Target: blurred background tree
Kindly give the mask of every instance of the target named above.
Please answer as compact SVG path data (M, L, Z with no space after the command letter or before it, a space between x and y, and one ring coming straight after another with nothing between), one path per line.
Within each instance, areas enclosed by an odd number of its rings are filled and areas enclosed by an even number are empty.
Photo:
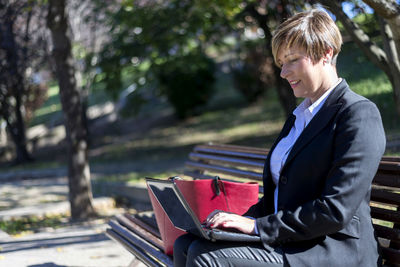
M92 203L92 194L90 178L90 173L88 157L87 133L84 124L84 118L82 110L82 99L81 92L76 83L74 62L72 54L72 48L65 0L49 0L48 4L47 25L50 30L52 39L52 56L54 60L55 72L60 88L60 98L64 115L68 154L67 158L68 164L69 198L71 209L71 217L74 219L87 219L96 215Z
M143 88L157 95L166 95L175 109L179 117L184 117L203 104L212 96L213 78L203 80L203 95L195 93L195 87L182 83L186 93L173 92L176 88L160 75L160 65L164 72L170 74L176 72L174 79L184 79L193 85L198 84L195 80L189 81L205 71L192 66L204 66L201 59L208 56L215 61L221 52L231 54L230 58L236 87L246 98L249 102L253 102L266 91L267 87L276 87L282 106L287 114L292 111L296 103L290 86L279 78L280 72L273 62L270 47L271 33L274 27L294 10L301 7L296 1L244 1L239 4L235 1L172 1L153 1L123 1L120 9L113 9L103 3L98 4L109 11L109 20L105 21L111 28L111 38L100 53L97 66L100 71L95 82L103 85L115 99L124 88L131 89L135 105L141 102L137 98L143 98ZM191 78L178 73L176 61L180 63L187 74L191 71ZM211 77L214 70L210 61L207 75ZM182 101L187 103L184 111ZM206 96L204 88L209 91ZM192 98L189 102L185 97ZM179 102L177 96L181 97Z
M11 137L16 151L15 155L14 163L18 164L32 160L31 156L27 149L26 124L32 117L33 112L44 102L47 89L47 87L39 77L39 66L46 62L47 57L46 50L46 40L43 29L43 18L44 14L39 5L32 1L12 1L0 0L0 116L5 122L7 131Z
M352 39L372 62L385 72L391 82L393 91L393 96L398 116L400 116L400 6L398 1L394 0L370 0L336 1L320 0L319 2L325 5L336 16ZM369 23L370 28L372 26L374 30L368 29L369 32L364 30L353 20L346 13L342 8L351 5L353 14L356 15L365 14L366 4L372 8L375 16L370 16L370 22L371 18L375 23ZM379 39L373 38L376 32L380 32Z

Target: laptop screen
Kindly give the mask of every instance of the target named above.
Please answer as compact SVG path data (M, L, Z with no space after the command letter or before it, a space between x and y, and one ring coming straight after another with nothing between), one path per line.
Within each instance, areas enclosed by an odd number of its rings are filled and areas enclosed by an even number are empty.
M195 216L186 203L185 205L181 202L187 202L183 199L180 199L178 196L180 193L172 181L158 180L151 179L147 179L148 188L149 187L175 227L179 228L179 229L193 233L203 235L199 231L194 220L198 220L191 217ZM179 196L182 198L184 196Z

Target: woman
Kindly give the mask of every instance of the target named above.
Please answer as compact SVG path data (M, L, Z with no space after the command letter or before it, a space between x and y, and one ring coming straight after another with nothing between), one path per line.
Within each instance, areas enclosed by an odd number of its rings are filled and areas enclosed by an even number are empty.
M249 234L258 234L261 238L261 244L213 243L197 239L190 235L183 236L176 241L174 249L174 262L176 266L343 266L376 266L380 264L377 243L371 221L369 204L372 180L376 172L385 148L385 136L379 112L373 103L351 91L345 80L338 77L336 70L336 60L342 41L339 30L327 13L319 10L312 10L294 15L279 26L272 40L272 51L276 63L281 69L281 77L289 82L296 97L305 98L288 119L267 158L263 172L264 197L242 216L229 213L216 211L209 215L206 221L210 227L230 227Z

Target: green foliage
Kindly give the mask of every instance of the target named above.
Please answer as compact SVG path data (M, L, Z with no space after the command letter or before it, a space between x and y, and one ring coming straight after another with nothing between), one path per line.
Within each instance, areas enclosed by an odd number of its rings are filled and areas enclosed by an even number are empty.
M375 37L378 36L380 37L379 29L379 25L375 15L373 14L369 14L364 12L358 11L361 12L354 16L353 20L365 33L371 37ZM336 21L339 28L342 32L346 32L345 31L344 27L340 21Z
M23 232L31 231L35 231L41 228L47 227L56 228L60 227L68 218L64 215L52 215L50 216L33 216L17 218L5 221L0 221L0 229L7 233L11 235L15 235L19 234Z
M161 92L165 94L170 102L174 107L179 118L184 118L190 115L192 115L196 108L207 103L213 92L215 78L214 76L215 66L214 62L201 52L195 52L187 55L173 58L159 65L155 69L155 74L159 81L160 82Z
M386 133L388 134L399 130L400 118L395 115L395 105L392 93L392 87L390 81L383 71L371 63L360 50L356 44L350 42L343 45L342 50L338 58L338 71L340 76L346 79L350 86L355 92L368 98L374 102L378 107L381 113Z
M162 82L158 79L162 76L154 74L164 64L164 69L172 74L179 72L185 74L187 65L179 67L175 66L180 63L185 64L190 57L197 61L198 56L192 55L205 52L211 45L225 45L221 37L231 30L230 20L240 9L235 1L220 0L216 2L200 1L187 1L173 0L164 2L154 1L123 1L120 7L109 13L110 41L99 54L98 66L101 71L96 78L96 82L104 84L107 91L116 99L124 88L133 85L137 86L137 91L146 90L157 88L161 84L165 85L166 81ZM180 79L189 81L194 72L205 76L206 80L210 80L208 72L213 68L204 66L203 59L199 59L200 66L195 70L190 70L188 76ZM171 101L175 101L176 97L174 92L164 89L155 93L165 93ZM175 71L169 71L173 68L166 68L170 64L174 65ZM182 91L187 90L187 87L178 89ZM187 82L182 82L182 86L186 86ZM173 85L178 87L178 82ZM186 112L181 112L179 116Z

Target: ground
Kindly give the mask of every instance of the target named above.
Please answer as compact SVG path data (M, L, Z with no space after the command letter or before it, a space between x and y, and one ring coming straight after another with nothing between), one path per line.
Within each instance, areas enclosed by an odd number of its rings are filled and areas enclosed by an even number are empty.
M108 221L113 214L124 212L124 210L115 207L113 199L104 197L94 199L96 209L101 212L102 217L88 221L72 223L67 219L58 223L53 227L44 227L11 235L0 231L0 266L11 266L15 267L36 266L46 267L65 266L97 267L102 266L127 266L135 258L120 245L106 236L105 231ZM12 181L3 182L0 191L0 201L2 209L0 211L0 221L22 218L28 216L33 216L37 217L68 213L69 205L67 199L68 189L66 176L53 178Z

